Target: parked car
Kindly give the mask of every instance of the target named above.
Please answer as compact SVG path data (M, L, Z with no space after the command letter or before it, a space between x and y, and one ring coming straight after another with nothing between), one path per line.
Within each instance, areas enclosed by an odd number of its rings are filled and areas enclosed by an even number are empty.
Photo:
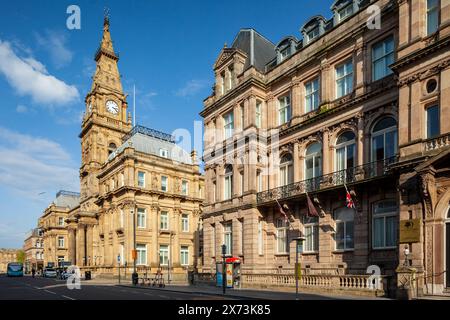
M43 273L43 277L48 278L55 278L57 277L57 273L55 269L51 268L45 268Z

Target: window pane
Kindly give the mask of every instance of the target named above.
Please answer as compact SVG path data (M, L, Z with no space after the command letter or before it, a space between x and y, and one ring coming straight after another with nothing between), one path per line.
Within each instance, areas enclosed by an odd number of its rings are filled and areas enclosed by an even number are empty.
M375 161L381 160L384 159L384 137L383 135L379 135L375 137L373 137L372 142L372 160Z
M427 138L433 138L439 135L440 135L440 113L439 107L438 105L427 108Z
M344 223L342 222L337 222L336 225L336 233L335 237L336 241L336 249L339 250L343 250L344 248Z
M385 140L386 138L385 145L385 158L389 158L395 156L396 152L397 142L397 131L395 130L396 131L387 132L385 135Z
M355 144L352 144L347 146L347 153L346 158L347 156L346 163L346 169L349 168L351 168L355 166L355 158L354 160L355 152Z
M346 223L346 230L345 241L346 249L353 249L354 247L354 223L353 221L349 221L347 222Z
M380 218L375 218L373 222L373 246L374 248L383 247L384 245L384 218L382 217Z
M397 228L396 226L397 216L392 216L390 217L386 217L386 246L394 246L396 245L397 237Z
M336 149L336 170L339 171L345 169L345 147L341 147L343 148Z

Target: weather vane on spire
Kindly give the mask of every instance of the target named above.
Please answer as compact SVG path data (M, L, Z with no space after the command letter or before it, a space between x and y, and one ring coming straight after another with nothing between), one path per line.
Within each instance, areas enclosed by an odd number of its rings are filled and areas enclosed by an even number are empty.
M105 7L104 10L104 21L106 25L106 23L109 24L110 14L110 9L107 7Z

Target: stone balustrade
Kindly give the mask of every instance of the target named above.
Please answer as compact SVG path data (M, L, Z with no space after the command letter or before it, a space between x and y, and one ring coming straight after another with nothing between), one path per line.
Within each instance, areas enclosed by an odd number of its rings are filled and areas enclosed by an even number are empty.
M385 276L381 276L377 278L369 275L303 275L299 281L299 287L306 288L330 289L364 291L379 291L386 292L387 288L387 280ZM294 275L282 274L242 274L242 283L243 287L252 287L256 286L267 287L295 287L296 283Z
M438 149L443 147L450 146L450 132L449 134L443 135L440 136L432 139L430 139L424 142L424 147L425 151L430 151Z

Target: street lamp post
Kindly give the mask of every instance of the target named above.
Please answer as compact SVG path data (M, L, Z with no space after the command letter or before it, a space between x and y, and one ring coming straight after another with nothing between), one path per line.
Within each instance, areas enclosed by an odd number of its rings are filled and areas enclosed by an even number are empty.
M225 295L226 291L226 255L226 245L224 244L223 243L222 248L223 263L222 270L222 281L223 295Z
M298 291L299 283L299 279L301 272L299 262L299 253L301 253L303 246L302 244L305 239L307 238L303 237L297 237L293 239L296 241L296 257L295 268L296 288L296 300L299 300Z
M132 210L133 220L133 264L133 269L132 280L134 285L137 285L138 273L137 275L136 266L137 253L136 250L136 211L134 206Z

